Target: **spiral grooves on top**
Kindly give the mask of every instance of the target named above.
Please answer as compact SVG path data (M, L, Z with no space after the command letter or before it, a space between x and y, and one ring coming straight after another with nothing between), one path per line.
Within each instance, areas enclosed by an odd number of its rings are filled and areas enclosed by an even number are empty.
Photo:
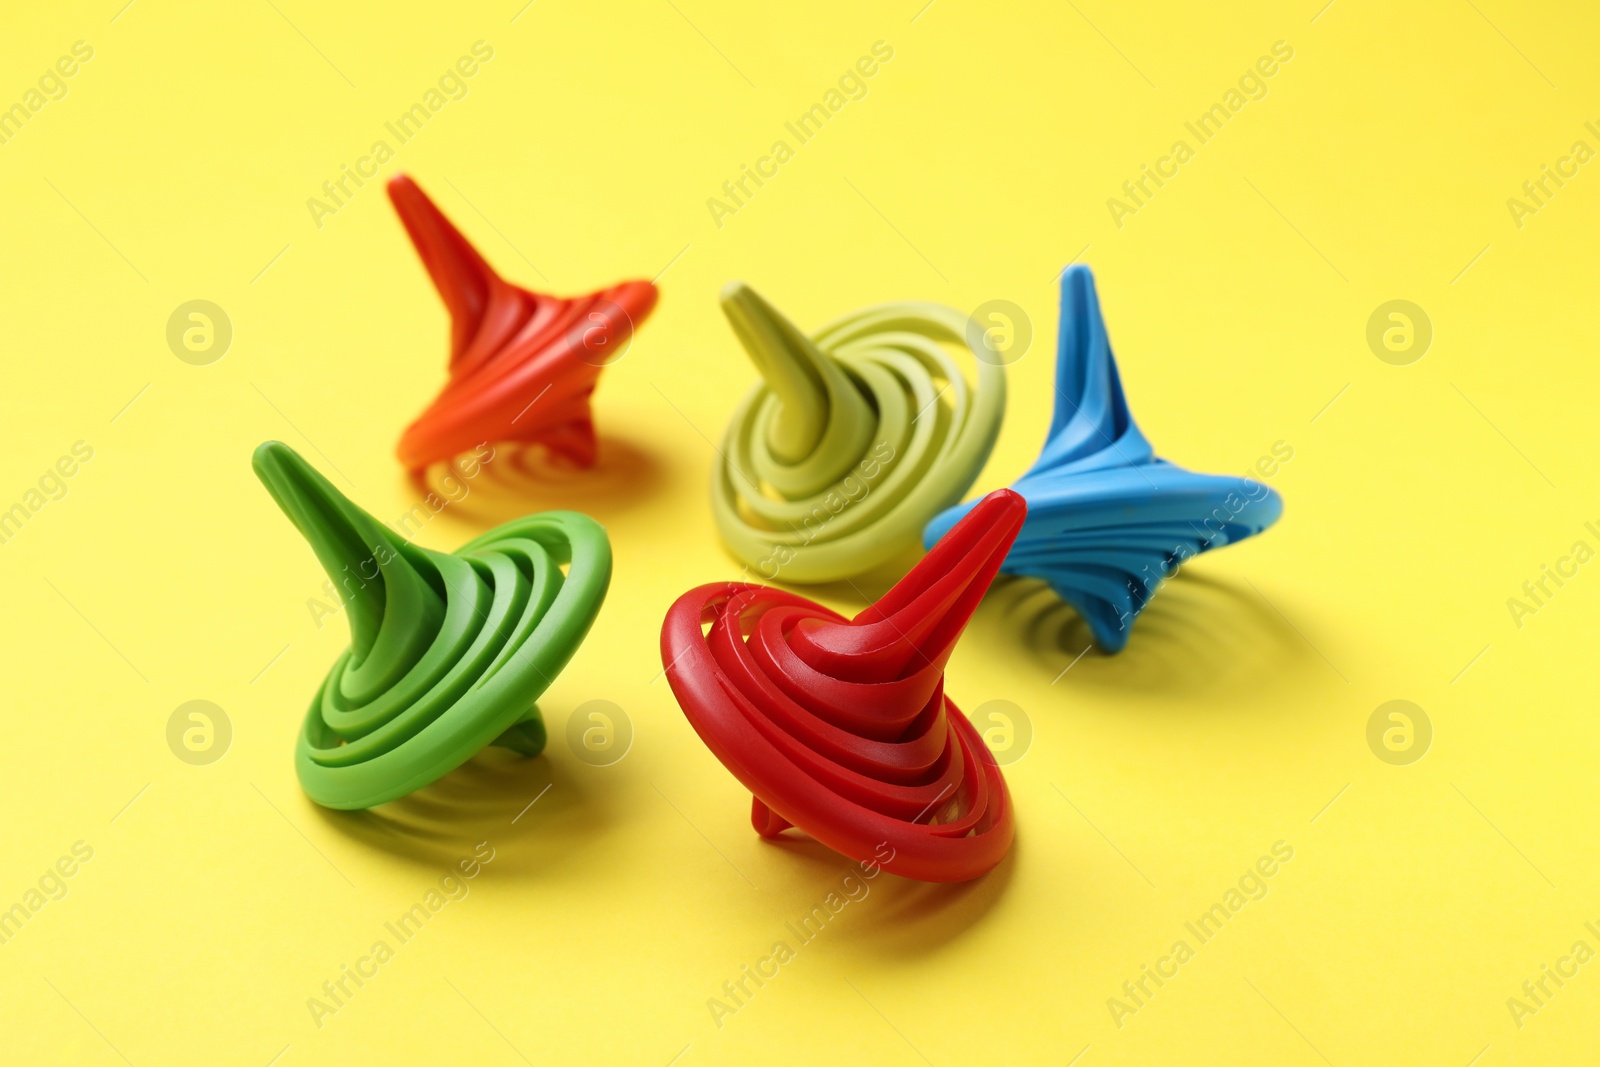
M620 352L656 303L657 289L648 281L630 281L581 297L557 298L506 283L411 178L398 174L388 185L389 196L452 317L450 379L434 401L404 432L396 452L402 463L412 471L449 460L486 441L512 441L539 444L581 466L593 465L597 453L589 401L602 369Z
M1037 462L1012 486L1028 500L1028 517L1001 570L1043 579L1087 621L1097 645L1108 653L1125 648L1133 623L1168 576L1187 558L1258 534L1278 520L1284 507L1277 491L1248 478L1193 473L1158 458L1130 414L1089 267L1074 264L1062 277L1055 411L1049 434ZM929 523L923 539L931 545L963 517L972 504L952 508Z
M734 331L764 377L734 412L712 480L712 505L719 531L731 551L764 579L811 583L834 580L866 572L914 544L924 524L968 490L993 447L1005 406L1005 376L1001 366L978 359L976 386L970 385L945 344L967 349L965 316L928 302L884 304L847 315L808 337L744 283L730 283L721 302Z
M346 602L352 644L335 662L310 705L296 749L296 767L303 788L316 803L335 808L366 808L405 795L449 772L491 743L534 756L545 744L545 731L534 702L574 653L598 611L610 579L611 553L603 528L576 512L547 512L506 523L449 554L423 549L394 534L345 497L289 447L271 441L258 449L253 460L258 476L309 542Z
M1000 770L970 723L944 691L944 665L1021 525L1026 505L1014 492L992 493L880 601L850 620L793 593L746 583L719 583L694 588L675 601L663 624L661 650L667 678L684 712L704 742L753 795L752 822L763 836L773 836L792 824L850 858L879 862L891 872L934 882L976 878L1001 861L1013 834L1010 800Z

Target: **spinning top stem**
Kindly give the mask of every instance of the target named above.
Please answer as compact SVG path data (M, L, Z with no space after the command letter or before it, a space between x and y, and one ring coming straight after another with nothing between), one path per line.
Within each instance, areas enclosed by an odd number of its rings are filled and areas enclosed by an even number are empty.
M452 324L452 367L479 330L488 301L491 284L501 281L486 261L408 175L400 174L391 179L387 187L389 197L450 315Z
M310 544L331 581L342 592L351 633L351 669L344 677L344 694L354 701L364 701L394 684L432 642L446 613L437 569L427 556L395 536L341 493L299 455L279 441L261 444L253 456L253 468L272 496Z
M721 305L734 331L777 399L777 410L767 429L767 442L775 457L787 464L798 464L816 450L844 461L830 460L819 474L821 486L839 477L867 449L877 417L836 362L826 357L804 333L748 285L736 281L724 286Z

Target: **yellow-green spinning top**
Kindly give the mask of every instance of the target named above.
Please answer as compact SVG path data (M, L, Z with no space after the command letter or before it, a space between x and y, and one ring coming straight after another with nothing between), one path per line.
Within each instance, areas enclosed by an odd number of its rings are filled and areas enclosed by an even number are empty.
M737 281L725 287L720 302L735 332L763 376L734 413L712 481L712 505L720 533L732 552L763 579L805 583L837 580L866 572L919 542L922 527L938 512L960 500L976 479L996 440L1005 404L1005 371L996 361L976 358L977 384L971 386L948 346L968 352L968 318L951 308L924 302L888 303L853 312L807 336L749 287Z

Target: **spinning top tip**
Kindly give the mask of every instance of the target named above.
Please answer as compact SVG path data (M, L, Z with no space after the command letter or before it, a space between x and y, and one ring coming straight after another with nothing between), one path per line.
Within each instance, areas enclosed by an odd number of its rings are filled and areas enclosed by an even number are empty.
M1011 488L1001 488L991 492L980 500L979 507L984 508L992 514L991 522L1006 523L1019 527L1026 515L1027 507L1025 497Z
M392 204L409 229L426 219L443 218L442 214L416 181L404 173L398 173L387 181L386 190Z
M257 446L251 464L261 483L312 548L330 580L340 587L352 635L352 649L362 659L377 639L386 611L386 586L392 595L396 587L390 579L401 569L411 571L385 529L365 511L351 501L294 450L282 442L269 441ZM430 595L428 587L412 573L407 573L419 596L426 600ZM436 614L422 609L417 619L427 622ZM385 561L374 561L380 548L385 549ZM375 580L380 570L387 580Z
M869 432L871 413L833 361L821 352L811 338L747 284L736 280L723 287L720 303L733 331L782 406L768 429L768 445L783 463L799 463L818 446L828 428L830 408L835 404L844 405L844 413L850 417L852 434Z
M303 500L322 478L295 450L280 441L270 440L259 445L252 455L252 468L267 490L291 518L295 517L290 511L290 506Z

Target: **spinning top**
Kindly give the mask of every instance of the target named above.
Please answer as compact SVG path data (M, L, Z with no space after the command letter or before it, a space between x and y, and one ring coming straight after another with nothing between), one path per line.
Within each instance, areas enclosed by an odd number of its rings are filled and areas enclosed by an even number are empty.
M363 809L400 797L437 780L491 743L530 756L541 752L547 737L535 701L572 656L600 609L611 573L611 550L603 527L585 515L564 510L541 513L503 524L448 555L411 544L351 502L289 447L270 441L255 450L253 468L281 508L309 542L343 599L351 633L351 647L339 656L310 705L296 749L296 771L306 793L323 807Z
M1027 499L1028 517L1001 570L1043 579L1086 620L1097 644L1105 653L1121 651L1134 621L1162 583L1182 562L1201 552L1247 538L1271 526L1282 514L1282 500L1273 489L1247 478L1192 473L1157 457L1129 413L1089 268L1075 264L1063 274L1055 410L1049 435L1037 461L1012 487ZM930 545L962 521L971 503L947 511L928 525L924 537Z
M772 837L793 825L849 858L878 862L890 872L928 881L960 881L978 877L998 864L1013 839L1013 817L1002 773L974 728L944 692L944 666L1023 522L1027 507L1016 493L1002 489L984 498L883 598L851 620L793 593L744 582L715 583L692 589L674 602L663 624L661 648L667 678L686 716L707 746L753 795L752 823L763 837Z
M808 337L750 288L736 281L723 289L722 308L762 377L733 415L712 481L712 505L718 527L731 552L766 580L825 582L864 573L915 544L925 522L962 498L984 464L996 439L1005 403L1005 375L999 364L978 360L976 388L971 388L945 343L967 349L965 316L928 302L884 304L847 315Z
M649 281L630 281L583 297L561 298L540 294L504 282L409 176L397 175L388 182L388 193L451 316L452 330L449 381L424 413L403 434L396 453L407 469L420 470L435 462L447 462L483 441L512 441L538 444L580 466L593 465L596 448L589 401L601 370L623 351L634 329L653 309L658 291Z

